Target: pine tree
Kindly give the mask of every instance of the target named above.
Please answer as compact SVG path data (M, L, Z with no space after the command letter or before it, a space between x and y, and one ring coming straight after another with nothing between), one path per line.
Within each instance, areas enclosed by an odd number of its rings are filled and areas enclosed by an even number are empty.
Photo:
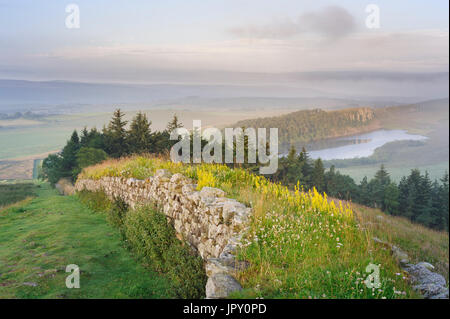
M431 192L431 203L432 201L431 210L431 214L433 222L433 224L429 227L442 230L442 229L446 229L446 221L445 223L444 215L441 213L443 210L441 206L440 198L441 188L442 187L437 180L435 180L432 185Z
M109 124L107 128L104 128L105 143L107 151L112 157L119 157L128 154L128 147L126 143L126 137L127 133L125 127L127 122L122 119L124 115L119 108L114 113L113 117Z
M371 180L369 184L369 188L372 194L373 202L375 207L381 208L383 210L385 209L384 205L385 189L390 185L391 181L389 174L385 168L383 163L380 168L376 173L374 179Z
M325 171L322 160L319 157L314 163L314 167L313 169L311 178L312 186L316 187L316 188L319 192L323 192L325 188Z
M400 181L398 186L399 194L398 199L399 203L399 207L398 211L399 215L404 216L408 215L407 214L408 202L408 189L409 189L408 185L408 181L406 176L403 176Z
M303 181L301 181L301 184L307 189L308 189L312 188L311 181L312 170L313 168L310 163L310 160L309 155L306 150L305 147L302 147L302 151L300 153L298 157L298 161L301 168L301 170L303 177Z
M129 151L132 153L154 152L153 141L153 135L150 129L151 121L148 121L146 114L138 112L132 120L130 125L130 129L127 136L127 145L129 145Z
M407 202L405 216L410 218L412 221L416 221L417 217L421 214L420 200L421 202L420 193L422 178L420 171L417 169L413 169L407 179L407 183L408 189L407 194L408 194L407 198Z
M174 130L178 128L182 128L183 126L183 124L181 122L180 123L176 114L174 114L172 119L168 124L166 128L166 130L169 134Z
M397 215L398 213L399 201L399 190L396 184L394 183L390 183L386 188L385 186L384 194L383 207L383 211L392 215Z
M440 209L440 216L444 223L442 229L447 229L445 230L449 231L449 175L447 171L441 180L441 185L439 195L439 203L438 205Z
M298 182L302 183L304 177L302 173L301 166L297 159L297 152L295 147L291 146L289 153L287 157L282 159L281 164L282 168L280 171L281 179L279 176L278 180L279 180L286 185L293 187L297 185Z
M80 146L80 142L78 134L76 130L72 134L70 139L66 144L61 153L61 169L62 177L68 177L72 179L74 178L74 170L77 166L77 160L76 155L79 150Z
M387 186L391 183L390 175L389 174L385 168L384 164L381 164L380 168L376 173L374 178L382 185L386 187Z
M81 132L80 143L80 147L87 147L89 142L89 130L88 132L86 125Z
M417 211L416 221L427 226L431 226L436 222L433 217L432 210L432 184L428 172L425 172L425 175L421 177L419 185L418 190L416 201L416 205Z
M368 181L367 176L364 176L364 177L360 183L359 188L360 192L359 197L359 201L361 204L369 206L371 201L371 194L370 196Z

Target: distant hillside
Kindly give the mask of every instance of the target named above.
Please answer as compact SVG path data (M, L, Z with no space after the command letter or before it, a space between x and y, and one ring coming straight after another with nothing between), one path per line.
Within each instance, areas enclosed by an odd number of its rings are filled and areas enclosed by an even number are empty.
M379 123L376 119L375 112L372 108L352 108L348 109L331 111L325 111L320 109L299 111L291 113L278 117L262 118L240 121L233 126L238 127L251 127L266 128L277 127L279 130L279 139L280 143L310 142L316 140L360 133L376 129L379 127Z
M420 103L380 108L361 107L338 110L324 110L320 109L296 111L282 116L261 118L239 121L232 126L237 127L249 127L268 128L275 127L279 129L279 142L282 144L299 143L306 143L318 140L356 134L382 128L393 129L392 128L413 130L425 133L435 129L438 124L448 120L449 116L449 98L436 100L426 101Z
M382 123L383 127L388 129L393 128L400 128L419 133L426 134L443 125L448 127L449 115L449 98L441 99L420 102L420 103L397 106L393 106L385 108L376 109L376 118Z

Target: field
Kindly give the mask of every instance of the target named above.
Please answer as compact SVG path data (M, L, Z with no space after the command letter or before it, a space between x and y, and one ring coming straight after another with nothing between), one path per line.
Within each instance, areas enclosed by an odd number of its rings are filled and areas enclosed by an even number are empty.
M132 257L121 241L118 231L107 223L105 215L92 212L74 196L62 197L46 183L35 186L36 197L27 199L7 209L0 209L0 299L7 298L170 298L168 279L147 269ZM68 264L76 264L81 268L80 289L66 289L65 280L68 275L65 271Z
M19 183L4 183L0 184L0 208L2 208L34 196L36 191L36 185L32 183L23 183L17 182Z

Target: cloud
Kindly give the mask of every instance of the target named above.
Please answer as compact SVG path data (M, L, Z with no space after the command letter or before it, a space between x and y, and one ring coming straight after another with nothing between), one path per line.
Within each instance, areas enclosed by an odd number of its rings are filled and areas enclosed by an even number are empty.
M294 37L303 34L310 34L319 35L326 38L338 38L346 36L355 30L355 19L346 9L336 6L330 6L316 12L311 12L300 15L296 22L289 19L284 20L265 25L251 25L236 27L229 30L230 33L240 38L273 39L282 39Z
M353 16L348 11L341 7L335 6L329 6L318 12L313 12L302 15L299 19L299 25L307 32L313 32L328 37L342 37L349 34L355 30L355 21Z

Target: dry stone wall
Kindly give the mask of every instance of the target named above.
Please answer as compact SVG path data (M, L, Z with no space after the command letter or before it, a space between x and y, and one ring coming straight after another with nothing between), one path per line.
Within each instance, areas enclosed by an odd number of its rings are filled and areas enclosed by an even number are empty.
M225 197L225 192L217 188L203 187L200 191L196 190L197 186L192 180L180 174L171 174L166 170L157 170L155 175L143 180L118 177L104 177L98 180L84 179L79 179L75 186L76 190L103 191L109 198L120 197L132 208L150 202L156 203L163 211L175 228L178 237L181 237L195 249L205 262L205 266L208 279L206 287L206 298L226 298L231 292L242 289L234 277L237 271L243 270L248 265L244 262L238 262L235 257L235 252L241 240L242 235L246 229L251 209L236 200Z

